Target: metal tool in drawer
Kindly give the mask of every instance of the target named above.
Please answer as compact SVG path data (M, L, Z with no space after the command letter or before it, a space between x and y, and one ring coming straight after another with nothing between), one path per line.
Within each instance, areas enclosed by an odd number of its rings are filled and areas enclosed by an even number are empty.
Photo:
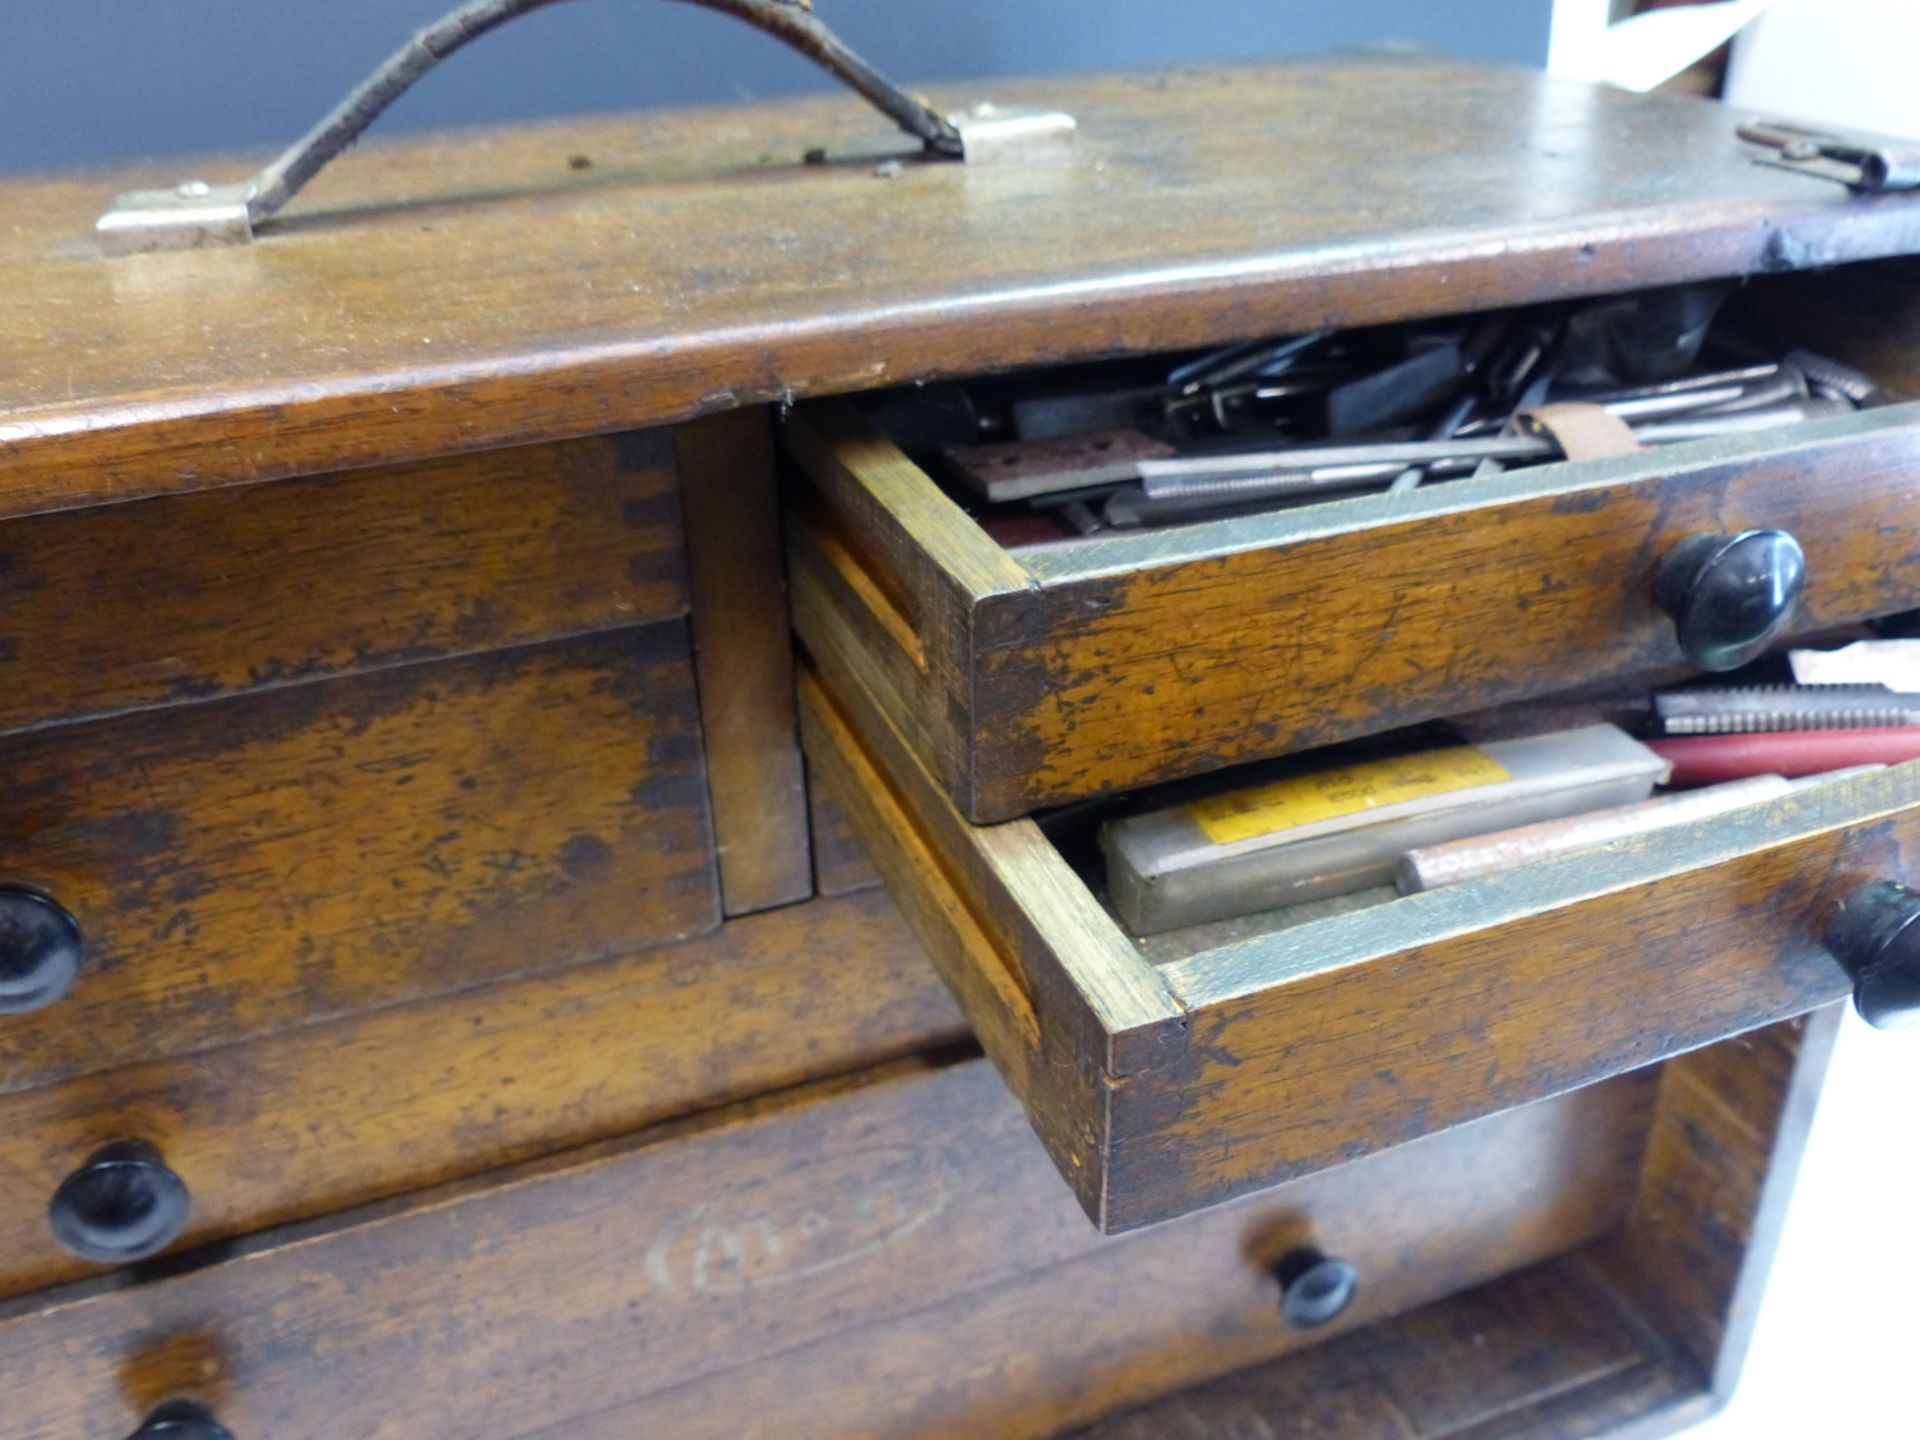
M1664 732L1672 736L1808 730L1886 728L1920 725L1920 694L1897 692L1885 686L1866 684L1810 685L1774 685L1669 691L1654 696L1654 709Z
M1137 362L1010 389L952 387L916 401L921 425L948 404L952 423L934 443L959 486L985 505L982 522L1006 546L1266 511L1367 491L1404 492L1420 485L1563 460L1563 435L1532 416L1547 405L1591 405L1627 446L1670 444L1785 426L1886 402L1873 377L1808 349L1767 352L1715 322L1725 288L1709 284L1466 319L1303 335L1230 346L1182 361L1155 378Z

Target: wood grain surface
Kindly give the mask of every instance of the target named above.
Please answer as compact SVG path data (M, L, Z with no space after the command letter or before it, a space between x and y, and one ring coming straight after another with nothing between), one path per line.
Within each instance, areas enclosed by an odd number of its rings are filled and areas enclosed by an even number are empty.
M795 580L811 589L797 615L802 639L819 648L826 625L849 633L867 686L975 821L1003 820L1035 809L1682 663L1671 620L1655 605L1653 577L1661 558L1686 535L1779 527L1801 539L1808 575L1795 626L1808 632L1920 606L1920 551L1910 544L1906 519L1920 503L1920 405L1904 405L1767 432L1204 525L1005 553L896 448L840 405L789 423L790 447L809 475L792 545Z
M175 1056L522 973L549 970L708 930L719 920L698 721L684 624L669 623L17 735L0 743L0 874L45 887L78 917L89 954L72 992L43 1011L0 1018L0 1094L145 1060Z
M245 493L209 493L0 524L0 730L226 694L677 617L688 607L673 457L663 432L537 446L306 480Z
M883 883L842 812L818 783L810 780L808 788L811 831L816 890L823 896L849 895L879 886Z
M1620 844L1195 950L1158 966L1149 964L1031 821L970 827L829 651L802 672L802 729L810 760L828 783L978 1032L1097 1224L1114 1231L1150 1223L1787 1018L1849 994L1851 983L1820 942L1833 907L1858 884L1920 872L1920 766L1897 767Z
M1109 1417L1072 1440L1267 1440L1306 1435L1344 1440L1538 1440L1542 1437L1614 1435L1650 1440L1695 1426L1727 1401L1739 1376L1841 1015L1834 1007L1680 1056L1661 1067L1658 1098L1634 1204L1624 1224L1570 1256L1314 1349Z
M700 939L254 1039L241 1045L139 1064L0 1098L0 1295L27 1291L92 1272L53 1243L44 1215L53 1187L99 1143L134 1136L155 1144L191 1190L190 1226L175 1249L190 1248L636 1130L674 1116L966 1039L967 1031L911 933L879 891L848 899L801 905L731 923Z
M684 487L688 559L693 601L693 637L724 908L732 916L793 902L812 893L808 815L793 696L792 646L782 562L771 416L763 410L749 408L678 426L673 440Z
M1636 1198L1626 1224L1597 1247L1598 1262L1610 1279L1708 1382L1719 1403L1731 1397L1746 1358L1812 1120L1840 1026L1844 1007L1835 1007L1685 1056L1666 1066Z
M850 716L810 664L800 670L801 726L810 766L845 814L986 1049L1026 1108L1036 1133L1098 1227L1113 1228L1109 1176L1112 1117L1130 1097L1114 1082L1113 1037L1122 1033L1158 1035L1177 1056L1185 1017L1177 1001L1116 928L1038 829L1025 821L993 827L969 827L883 722L856 733Z
M1683 1363L1644 1330L1611 1290L1576 1260L1562 1258L1376 1325L1360 1333L1111 1415L1066 1440L1511 1440L1604 1435L1654 1413L1677 1410L1686 1421L1703 1418L1699 1384Z
M1194 1015L1185 1063L1153 1072L1167 1088L1164 1105L1142 1104L1131 1143L1116 1125L1115 1176L1149 1215L1343 1157L1760 1027L1851 995L1851 984L1820 941L1839 899L1870 878L1920 873L1920 767L1903 767L1877 784L1813 807L1765 806L1658 841L1572 855L1427 912L1396 912L1399 902L1278 935L1257 966L1235 973L1243 956L1220 950L1162 971Z
M90 228L118 190L239 179L265 157L202 160L7 184L0 192L0 292L9 307L0 357L0 514L17 513L653 424L737 405L1106 353L1154 349L1904 252L1920 248L1920 197L1856 198L1839 187L1757 166L1734 136L1735 112L1692 99L1589 88L1528 73L1374 55L1259 68L993 82L988 99L1070 110L1080 133L1066 159L994 169L933 162L876 172L873 115L851 97L560 123L363 146L341 158L251 247L104 259ZM983 98L974 87L938 87L949 106ZM845 158L807 166L816 146Z
M968 795L972 786L973 615L984 597L1008 591L1025 593L1032 578L953 503L897 448L848 405L826 404L790 415L781 429L784 446L797 465L786 529L795 632L807 646L837 645L860 667L863 686L881 700L889 716L958 797Z
M1653 1089L1643 1076L1526 1109L1144 1236L1105 1241L1089 1230L989 1065L973 1062L930 1071L917 1065L772 1100L499 1180L467 1183L303 1233L266 1237L205 1268L136 1285L97 1284L14 1301L0 1309L0 1362L12 1382L7 1425L22 1440L126 1432L150 1403L183 1392L210 1402L238 1435L349 1434L369 1440L496 1440L538 1434L807 1439L854 1434L1023 1440L1091 1419L1117 1404L1254 1362L1559 1253L1613 1227L1630 1195ZM1308 1236L1355 1261L1367 1279L1349 1313L1321 1332L1291 1332L1279 1321L1269 1264Z

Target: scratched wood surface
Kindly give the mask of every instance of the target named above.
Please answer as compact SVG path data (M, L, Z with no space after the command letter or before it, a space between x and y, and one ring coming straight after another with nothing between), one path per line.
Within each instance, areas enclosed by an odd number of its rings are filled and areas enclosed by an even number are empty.
M266 157L191 160L9 184L0 189L0 289L8 308L0 350L0 514L654 424L735 405L1111 352L1150 349L1912 251L1920 247L1920 196L1859 201L1837 186L1756 166L1734 136L1737 114L1704 101L1584 87L1524 72L1377 56L1264 67L992 83L992 100L1067 108L1081 123L1069 158L1002 169L913 163L882 179L870 155L803 165L807 150L858 147L885 125L850 97L528 126L360 146L327 170L260 242L246 248L102 259L90 227L117 190L238 179ZM941 86L936 100L970 104L982 88Z
M518 448L255 490L171 497L137 505L38 517L0 525L0 730L195 699L677 617L688 607L673 456L662 432Z
M210 1402L237 1435L349 1434L369 1440L498 1440L535 1434L632 1435L640 1427L681 1440L878 1435L1022 1440L1090 1420L1113 1406L1281 1353L1559 1253L1613 1227L1629 1199L1654 1088L1639 1076L1492 1120L1149 1235L1106 1241L1089 1230L989 1065L976 1060L931 1070L917 1063L761 1102L504 1177L470 1182L290 1235L266 1235L209 1267L133 1286L103 1281L0 1306L0 1367L10 1378L8 1432L25 1440L127 1432L148 1404L182 1392ZM1310 1235L1359 1264L1367 1280L1348 1315L1320 1332L1290 1332L1279 1320L1269 1264Z
M879 886L883 883L843 813L819 783L810 779L808 789L810 823L816 890L822 896L849 895Z
M793 696L792 648L783 575L771 416L765 410L749 409L718 415L675 428L674 445L683 484L695 654L724 908L730 916L793 902L812 893L808 815Z
M45 887L77 916L89 953L72 991L42 1011L0 1018L0 1093L278 1032L292 1027L703 932L719 922L699 730L684 624L668 623L21 734L0 743L0 874Z
M792 907L730 923L708 937L277 1034L194 1055L151 1061L0 1098L0 1294L20 1293L93 1272L53 1243L44 1215L53 1187L99 1143L132 1136L154 1143L191 1190L191 1217L179 1251L636 1130L685 1113L967 1039L965 1027L915 941L882 892L855 897Z
M808 647L841 649L893 721L957 796L969 796L972 787L973 617L983 596L1030 588L1032 578L931 483L915 465L848 405L826 404L787 417L782 440L795 465L786 530L795 633Z
M819 671L807 664L800 672L802 738L811 767L846 816L989 1054L1026 1108L1035 1131L1097 1226L1111 1229L1110 1132L1113 1112L1130 1098L1114 1083L1113 1038L1118 1033L1157 1035L1177 1054L1184 1015L1174 997L1119 932L1037 829L1026 822L979 829L966 824L884 724L869 727L870 747Z
M1722 442L1704 442L1264 516L1018 552L1003 553L906 457L840 405L790 424L790 447L809 474L792 563L817 575L822 604L797 613L802 640L817 647L823 625L851 630L869 687L974 821L1004 820L1041 806L1160 781L1681 663L1672 622L1654 603L1653 571L1670 548L1686 535L1781 527L1801 539L1809 576L1795 625L1808 632L1920 606L1920 558L1905 521L1920 501L1920 405L1900 406Z
M1540 1440L1544 1437L1629 1434L1641 1440L1689 1429L1724 1404L1738 1380L1841 1015L1833 1008L1694 1051L1660 1067L1659 1092L1633 1204L1625 1223L1572 1255L1335 1341L1114 1415L1074 1436L1075 1440L1265 1440L1308 1435L1334 1440Z
M1485 1440L1544 1440L1548 1437L1603 1435L1659 1412L1677 1410L1686 1421L1702 1418L1699 1381L1625 1313L1616 1295L1577 1261L1562 1258L1300 1353L1116 1413L1062 1440Z
M1899 767L1637 840L1195 951L1151 966L1030 821L968 826L831 650L802 672L802 732L811 762L827 782L978 1032L1097 1224L1114 1231L1147 1224L1801 1013L1849 994L1850 983L1820 942L1833 907L1855 886L1920 867L1920 766Z

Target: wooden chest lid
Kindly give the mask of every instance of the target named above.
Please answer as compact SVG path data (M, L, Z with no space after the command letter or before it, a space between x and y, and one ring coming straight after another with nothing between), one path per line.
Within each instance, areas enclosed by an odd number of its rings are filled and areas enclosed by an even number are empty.
M248 160L189 162L4 184L0 197L0 517L661 422L733 405L1127 350L1160 348L1920 250L1920 194L1861 198L1834 184L1753 164L1730 109L1678 96L1641 96L1413 57L1365 56L1310 63L946 87L940 101L1043 105L1075 114L1080 135L1063 157L981 168L943 160L875 166L876 118L852 97L567 121L371 144L340 159L250 246L105 258L92 223L117 191L246 175Z

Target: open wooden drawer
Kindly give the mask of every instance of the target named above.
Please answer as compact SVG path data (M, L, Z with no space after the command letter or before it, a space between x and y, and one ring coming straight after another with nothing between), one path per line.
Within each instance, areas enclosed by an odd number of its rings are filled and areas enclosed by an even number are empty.
M1655 601L1655 569L1685 536L1785 529L1804 547L1806 580L1794 627L1802 632L1920 607L1920 550L1910 539L1920 500L1920 404L1898 404L1776 429L1264 514L1008 551L991 539L935 481L849 405L803 407L785 429L800 471L800 565L815 591L799 618L801 638L817 649L823 625L848 629L864 685L968 818L980 822L1639 672L1684 665L1673 622ZM1914 287L1911 271L1884 263L1854 267L1826 289L1891 302ZM1775 283L1755 282L1741 304L1764 319Z
M794 594L814 651L801 677L803 742L1090 1217L1110 1232L1155 1222L1797 1015L1849 993L1848 974L1823 946L1832 915L1867 884L1920 870L1920 765L1897 767L1798 792L1723 816L1475 881L1298 923L1240 924L1224 942L1203 926L1184 952L1165 937L1136 944L1033 820L970 826L863 686L858 652L817 623L817 578L802 567Z

